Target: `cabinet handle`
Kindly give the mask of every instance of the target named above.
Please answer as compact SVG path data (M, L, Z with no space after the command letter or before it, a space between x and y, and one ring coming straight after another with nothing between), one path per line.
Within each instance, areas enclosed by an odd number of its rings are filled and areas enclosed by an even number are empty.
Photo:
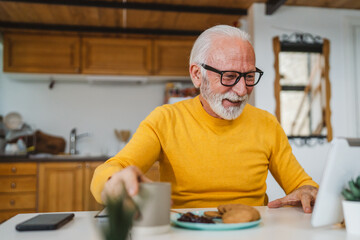
M12 189L16 188L16 183L14 182L11 183L11 187Z
M17 168L16 167L12 167L11 170L12 173L16 173L17 172Z
M90 164L87 163L86 166L86 168L90 168Z
M11 206L14 206L15 204L15 200L11 199L9 203L10 203Z
M76 167L79 169L83 168L82 167L82 165L80 164Z

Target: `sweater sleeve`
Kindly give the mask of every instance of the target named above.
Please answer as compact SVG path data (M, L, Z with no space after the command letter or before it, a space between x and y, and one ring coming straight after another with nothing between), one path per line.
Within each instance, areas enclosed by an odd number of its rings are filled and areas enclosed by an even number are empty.
M292 152L292 149L290 145L287 137L284 131L275 118L276 124L275 131L272 147L271 155L269 161L269 167L270 171L275 179L279 184L285 192L287 194L304 185L310 185L318 188L318 184L312 180L312 179L305 171L296 159Z
M113 157L108 160L104 163L98 166L95 170L92 180L90 188L93 195L97 202L102 203L101 197L101 193L106 182L113 174L119 171L128 166L133 165L137 166L142 172L146 172L153 164L159 157L161 150L161 146L156 132L148 120L150 116L142 122L137 130L127 145L118 153Z

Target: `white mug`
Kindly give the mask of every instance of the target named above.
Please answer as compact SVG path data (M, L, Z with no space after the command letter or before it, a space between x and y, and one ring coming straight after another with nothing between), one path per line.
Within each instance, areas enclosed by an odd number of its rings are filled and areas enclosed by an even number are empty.
M136 203L138 207L140 212L140 216L134 221L134 229L135 233L145 233L147 234L156 233L156 234L168 231L170 228L170 219L171 197L171 184L166 182L152 182L150 183L140 183L139 188L138 194L133 197L134 202Z

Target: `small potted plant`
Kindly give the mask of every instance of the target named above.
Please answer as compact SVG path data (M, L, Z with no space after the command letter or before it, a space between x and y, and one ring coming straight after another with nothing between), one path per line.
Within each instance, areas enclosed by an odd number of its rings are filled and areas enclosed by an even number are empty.
M346 227L348 233L353 234L360 235L360 180L360 176L359 176L354 180L350 180L348 186L348 188L344 188L342 192L343 197L345 198L343 201L343 209Z
M131 239L130 234L131 229L133 224L133 219L139 217L139 211L133 200L131 198L126 192L124 182L123 184L123 190L118 197L112 197L108 196L106 203L106 208L108 216L108 220L107 225L103 228L104 240L126 240Z

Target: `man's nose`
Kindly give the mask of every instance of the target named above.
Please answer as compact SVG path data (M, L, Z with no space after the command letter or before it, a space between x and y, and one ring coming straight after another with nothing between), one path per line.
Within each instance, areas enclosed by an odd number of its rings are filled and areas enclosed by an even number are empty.
M239 96L245 96L247 94L247 90L244 77L242 76L239 81L236 85L232 87L232 90Z

